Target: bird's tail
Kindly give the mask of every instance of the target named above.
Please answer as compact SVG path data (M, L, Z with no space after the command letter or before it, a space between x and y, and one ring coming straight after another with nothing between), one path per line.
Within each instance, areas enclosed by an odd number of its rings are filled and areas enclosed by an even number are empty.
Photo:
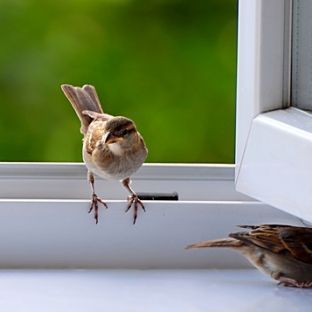
M97 94L95 88L91 85L85 85L82 87L77 87L67 84L62 84L61 88L65 95L72 105L81 122L81 131L84 135L87 130L89 125L93 119L89 114L83 112L86 111L94 112L100 114L104 114Z
M233 238L223 238L225 239L220 239L204 241L193 244L187 246L186 249L199 248L213 247L234 248L238 248L243 246L243 242Z

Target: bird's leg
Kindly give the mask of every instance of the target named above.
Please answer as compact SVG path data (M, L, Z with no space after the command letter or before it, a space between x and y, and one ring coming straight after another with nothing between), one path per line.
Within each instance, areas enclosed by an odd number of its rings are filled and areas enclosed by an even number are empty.
M136 222L138 209L139 205L140 205L143 210L145 211L145 208L142 202L138 197L138 196L130 186L130 179L129 177L123 180L122 179L122 183L127 189L130 193L132 195L128 196L128 205L126 211L127 212L133 205L134 211L133 224L137 223Z
M294 279L289 278L285 277L280 277L279 280L279 285L287 286L289 287L306 288L312 288L312 281L306 281L300 282Z
M95 194L94 181L95 183L94 174L93 176L92 172L88 171L88 181L90 182L92 190L92 195L91 204L90 208L88 212L91 213L93 209L94 211L94 217L96 221L96 225L98 222L98 202L99 202L105 206L107 208L108 208L106 203L100 198Z

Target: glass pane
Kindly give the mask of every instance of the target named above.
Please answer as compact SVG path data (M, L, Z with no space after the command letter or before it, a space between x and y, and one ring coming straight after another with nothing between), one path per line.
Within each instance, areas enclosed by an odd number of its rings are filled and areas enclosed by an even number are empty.
M174 0L81 0L77 1L3 0L1 4L0 17L1 21L0 80L1 111L0 118L0 161L81 161L81 138L79 121L69 103L60 90L60 83L79 85L87 83L95 85L105 110L111 114L124 115L134 119L149 148L148 162L218 162L232 163L234 159L234 128L236 68L236 40L237 8L236 0L202 0L196 1Z
M312 110L312 0L293 0L293 7L292 40L292 105L301 108L301 109Z

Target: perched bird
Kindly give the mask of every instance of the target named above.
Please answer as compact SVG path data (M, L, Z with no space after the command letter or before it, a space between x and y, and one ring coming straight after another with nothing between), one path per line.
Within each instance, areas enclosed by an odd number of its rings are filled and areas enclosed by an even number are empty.
M84 135L82 153L84 162L88 170L88 179L91 185L92 191L92 199L89 213L94 210L94 216L97 224L98 222L98 203L102 204L107 208L106 203L96 195L94 185L95 179L94 174L106 179L117 179L121 180L124 187L129 191L128 204L126 211L133 207L134 211L133 224L135 224L139 206L145 211L144 205L140 200L135 192L130 186L130 176L140 168L147 156L148 151L145 145L143 138L137 130L135 124L131 119L120 116L112 116L103 112L98 96L94 87L90 85L85 85L82 87L77 87L67 84L63 84L61 88L65 95L72 105L81 122L80 132Z
M283 225L266 224L257 226L243 225L239 227L249 229L249 231L238 232L229 234L228 238L204 241L187 246L186 249L194 248L215 247L227 247L238 251L248 259L256 268L265 273L270 275L274 279L279 281L282 285L303 288L312 288L312 228Z

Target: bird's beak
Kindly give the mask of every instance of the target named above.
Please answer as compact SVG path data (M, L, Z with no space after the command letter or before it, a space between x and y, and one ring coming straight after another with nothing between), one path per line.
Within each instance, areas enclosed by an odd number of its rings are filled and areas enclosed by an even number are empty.
M110 144L118 142L116 141L120 141L123 140L119 137L116 137L116 136L109 132L108 131L105 135L104 140L105 144Z

